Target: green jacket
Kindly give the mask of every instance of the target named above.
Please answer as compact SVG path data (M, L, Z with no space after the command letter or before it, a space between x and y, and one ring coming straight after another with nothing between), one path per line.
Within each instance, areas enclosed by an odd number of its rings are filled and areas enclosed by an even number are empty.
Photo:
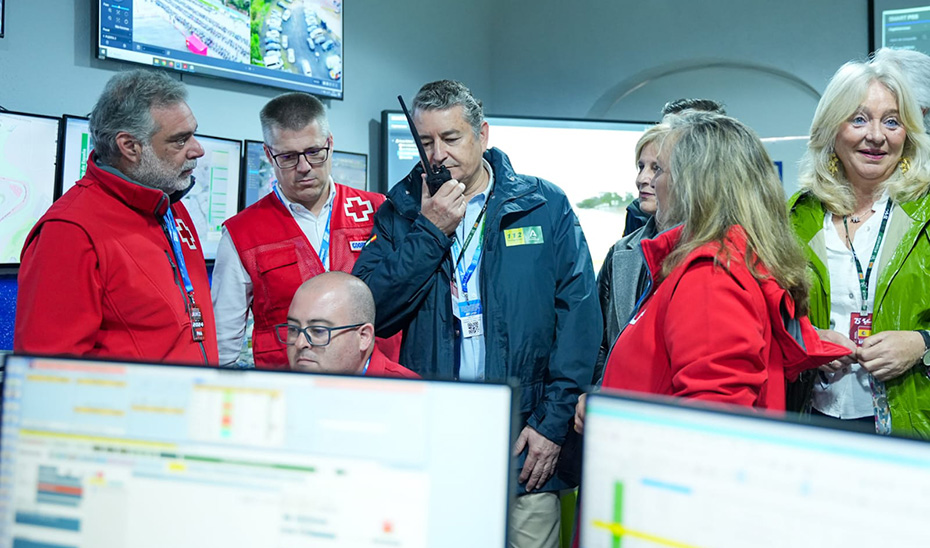
M930 224L930 195L917 200L895 205L878 265L879 271L873 322L873 333L884 331L930 329L930 236L927 229ZM803 245L812 273L809 319L817 328L829 328L831 308L830 280L826 265L826 252L823 230L825 210L822 204L809 193L798 193L791 197L788 204L790 218L794 231ZM886 382L893 432L930 439L930 383L924 366L920 363L898 378Z

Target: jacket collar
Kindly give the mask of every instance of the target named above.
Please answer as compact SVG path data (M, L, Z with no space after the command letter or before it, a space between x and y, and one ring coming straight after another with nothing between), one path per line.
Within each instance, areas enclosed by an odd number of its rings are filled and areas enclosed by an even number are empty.
M179 201L191 190L194 185L193 176L191 183L187 188L173 193L169 195L162 190L147 186L133 180L114 167L103 163L99 163L99 158L92 152L87 164L87 176L97 182L102 189L130 207L142 213L164 216L169 206Z
M748 242L745 231L739 225L733 225L728 230L723 247L718 242L710 242L692 251L680 266L704 258L716 258L725 264L728 257L737 257L741 260L745 254ZM663 262L674 250L680 242L683 230L683 225L678 225L659 234L655 238L641 242L644 257L653 281L657 281L657 274L661 269Z

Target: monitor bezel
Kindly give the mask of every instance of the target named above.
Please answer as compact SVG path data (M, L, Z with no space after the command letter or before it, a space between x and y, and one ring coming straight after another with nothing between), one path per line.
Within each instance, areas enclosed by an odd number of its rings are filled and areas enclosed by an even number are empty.
M221 141L225 141L239 144L239 153L240 168L237 174L239 180L236 186L238 194L236 202L236 210L234 214L229 217L230 218L238 214L242 210L241 205L243 187L242 170L244 152L245 148L243 140L200 133L194 133L195 139L206 138ZM205 263L208 268L212 268L215 264L216 258L204 258ZM201 241L201 247L203 244L203 236L198 232L197 236Z

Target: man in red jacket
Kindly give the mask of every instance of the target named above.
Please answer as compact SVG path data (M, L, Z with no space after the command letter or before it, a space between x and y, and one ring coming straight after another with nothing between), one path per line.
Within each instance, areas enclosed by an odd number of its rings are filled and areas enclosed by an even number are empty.
M354 189L334 182L331 176L333 141L324 107L318 99L306 93L287 93L272 99L260 112L266 156L272 164L277 179L272 192L226 222L218 249L213 278L213 303L219 318L217 332L221 365L234 365L239 355L250 308L254 319L252 350L256 368L287 369L287 354L274 335L274 325L284 323L289 304L299 284L330 269L350 272L372 229L374 213L385 199L383 195Z
M420 378L417 374L387 358L375 344L374 330L375 306L371 292L365 283L350 274L336 271L318 275L300 286L294 296L287 314L287 321L274 327L277 338L282 347L286 346L290 369L308 372L410 378Z
M196 230L180 199L193 185L191 174L204 151L194 136L198 124L186 101L187 91L181 83L164 73L139 70L120 73L111 78L91 113L89 127L95 146L82 179L53 204L28 235L21 257L14 343L15 352L105 357L149 361L216 365L218 360L214 320L205 265Z

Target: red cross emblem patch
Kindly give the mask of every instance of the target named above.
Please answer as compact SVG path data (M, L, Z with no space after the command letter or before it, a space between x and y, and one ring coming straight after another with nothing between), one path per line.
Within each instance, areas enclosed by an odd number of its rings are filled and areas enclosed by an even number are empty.
M187 244L190 249L195 250L197 249L194 238L193 234L187 226L183 219L177 218L176 217L175 221L181 241Z
M360 197L355 196L347 198L347 199L344 205L345 214L353 219L357 223L368 221L374 209L370 201L364 200Z

